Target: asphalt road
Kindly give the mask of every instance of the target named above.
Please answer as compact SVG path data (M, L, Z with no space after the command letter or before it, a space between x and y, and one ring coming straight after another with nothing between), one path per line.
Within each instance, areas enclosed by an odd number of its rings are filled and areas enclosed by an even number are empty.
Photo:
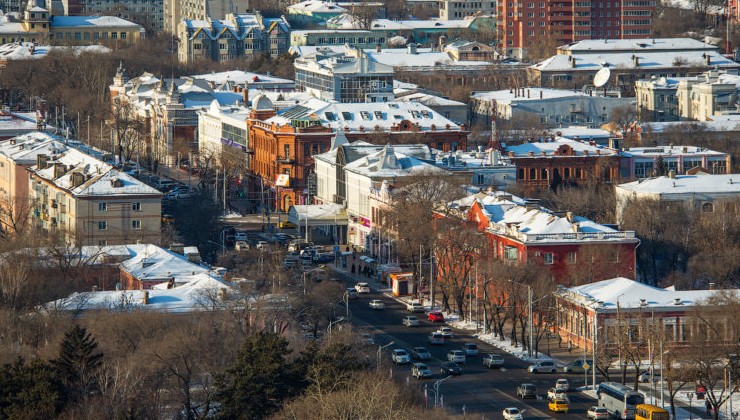
M528 419L573 418L585 418L586 410L596 402L578 392L570 392L570 410L567 414L549 412L545 396L548 388L553 387L558 378L568 378L572 387L583 386L584 377L577 374L532 374L526 371L528 364L505 353L499 349L475 339L463 331L454 331L455 337L441 346L427 345L428 334L442 326L427 321L424 314L416 314L422 322L420 327L409 328L402 324L402 318L410 314L402 304L374 291L349 302L353 323L370 327L375 330L375 341L378 346L394 343L383 350L382 357L389 362L391 350L397 348L409 350L417 346L428 347L434 359L426 362L435 375L431 379L419 380L411 376L411 365L392 366L392 374L401 381L422 388L427 387L428 404L434 405L433 383L447 376L440 372L440 364L446 360L446 352L452 349L461 349L464 342L477 342L481 355L467 358L462 375L449 378L440 384L439 390L444 407L455 413L471 415L494 419L502 418L502 410L507 407L517 407L521 410L525 410L524 417ZM501 369L489 369L482 366L482 355L486 353L499 353L505 357L505 366ZM538 398L523 401L516 396L516 387L522 383L533 383L537 388ZM385 310L371 310L368 304L371 299L382 299L385 303ZM341 275L347 285L351 286L354 282L349 276Z

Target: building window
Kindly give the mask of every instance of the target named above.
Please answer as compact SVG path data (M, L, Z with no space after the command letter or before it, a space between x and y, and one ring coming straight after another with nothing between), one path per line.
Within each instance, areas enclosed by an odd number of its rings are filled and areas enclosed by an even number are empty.
M141 211L141 203L139 202L135 202L133 203L132 204L132 210L135 211Z
M132 229L135 230L141 230L141 221L139 220L132 220Z
M577 260L577 253L575 252L568 252L568 254L567 258L568 264L576 264Z
M544 253L543 256L543 260L544 264L548 265L552 265L554 260L553 255L552 253Z
M510 246L505 246L504 249L504 258L508 261L514 261L518 260L518 250L516 247Z
M99 205L99 211L103 212L107 211L107 203L103 202L100 202Z
M107 230L107 222L105 221L99 221L98 224L98 229L101 230Z

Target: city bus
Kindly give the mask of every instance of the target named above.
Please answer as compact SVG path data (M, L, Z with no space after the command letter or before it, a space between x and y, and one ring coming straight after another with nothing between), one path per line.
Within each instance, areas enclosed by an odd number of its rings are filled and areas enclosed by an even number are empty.
M670 417L668 411L660 407L654 405L646 404L640 404L636 406L636 413L635 420L670 420Z
M634 420L636 416L636 406L644 403L644 395L635 391L631 387L615 382L602 382L597 389L598 405L607 409L615 418L630 420Z

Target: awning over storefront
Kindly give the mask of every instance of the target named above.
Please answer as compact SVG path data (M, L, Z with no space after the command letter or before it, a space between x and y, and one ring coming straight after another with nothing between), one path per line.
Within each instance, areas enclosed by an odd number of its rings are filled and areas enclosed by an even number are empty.
M294 205L289 210L289 221L294 224L300 227L305 227L307 223L308 227L321 226L348 226L348 219L346 210L341 204L322 204L318 205Z

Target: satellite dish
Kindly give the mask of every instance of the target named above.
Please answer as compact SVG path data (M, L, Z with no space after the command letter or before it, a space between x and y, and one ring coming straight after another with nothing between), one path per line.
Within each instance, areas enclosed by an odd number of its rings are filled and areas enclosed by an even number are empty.
M593 83L596 88L601 87L607 84L611 73L609 68L605 67L599 70L595 75L593 79Z

